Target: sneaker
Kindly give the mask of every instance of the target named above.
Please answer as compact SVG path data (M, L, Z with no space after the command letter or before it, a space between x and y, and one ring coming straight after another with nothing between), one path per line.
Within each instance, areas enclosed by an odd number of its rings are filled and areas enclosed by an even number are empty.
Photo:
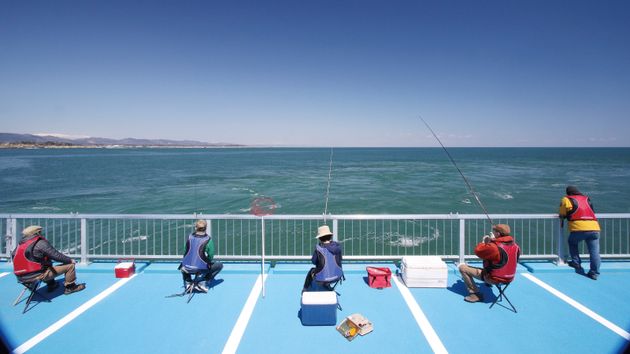
M589 272L586 276L593 280L597 280L598 278L598 274L597 274L593 272Z
M203 284L201 283L197 283L194 289L198 291L206 293L208 292L208 288Z
M65 289L64 294L67 295L84 290L86 287L85 283L77 284L73 284L75 283L68 285Z
M577 263L573 261L569 261L568 263L567 261L567 265L575 269L575 272L580 274L584 274L584 271L580 264Z
M47 292L52 292L59 287L59 283L55 281L52 282L48 283L47 284Z
M479 293L473 293L465 297L464 300L471 303L480 302L484 300L483 294Z

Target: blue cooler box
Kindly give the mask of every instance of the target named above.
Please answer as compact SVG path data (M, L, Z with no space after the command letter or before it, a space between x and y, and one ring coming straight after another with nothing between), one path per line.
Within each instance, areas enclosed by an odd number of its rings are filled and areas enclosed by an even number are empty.
M337 313L338 303L336 291L319 291L317 292L303 292L301 300L301 320L303 325L336 325L337 319Z

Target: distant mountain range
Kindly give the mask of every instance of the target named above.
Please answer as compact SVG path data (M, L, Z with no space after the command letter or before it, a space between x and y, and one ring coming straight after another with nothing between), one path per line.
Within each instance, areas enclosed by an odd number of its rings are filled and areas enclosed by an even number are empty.
M46 145L54 144L54 145L77 146L144 146L167 147L210 147L233 146L241 146L243 145L228 143L212 143L189 140L146 139L129 138L121 139L117 139L94 137L89 137L71 138L54 135L0 133L0 144L23 144Z

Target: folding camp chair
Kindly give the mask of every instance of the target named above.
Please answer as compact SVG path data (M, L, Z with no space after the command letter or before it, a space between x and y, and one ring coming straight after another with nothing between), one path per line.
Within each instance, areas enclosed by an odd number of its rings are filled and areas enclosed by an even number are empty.
M189 303L197 290L205 293L208 292L199 288L199 283L205 280L205 277L208 271L204 271L200 272L191 273L189 274L194 275L192 282L187 285L185 280L183 281L184 285L184 291L182 294L182 296L188 295L187 303Z
M312 291L334 291L340 296L339 292L338 292L334 289L345 280L345 276L343 273L340 278L334 281L330 282L322 282L314 280L313 281L311 287Z
M23 282L17 281L24 287L19 295L14 302L12 306L15 306L21 301L22 297L27 290L29 291L29 295L26 301L26 303L22 313L24 314L27 310L35 295L36 294L43 298L45 302L50 302L50 299L44 295L40 292L38 292L38 288L42 281L40 280L36 280L29 282Z
M506 295L505 292L508 287L511 283L496 283L498 284L494 284L498 289L499 290L499 294L498 295L490 306L491 309L497 302L501 302L504 298L509 304L510 305L513 312L517 313L517 310ZM506 308L509 309L507 306L501 304L501 306Z

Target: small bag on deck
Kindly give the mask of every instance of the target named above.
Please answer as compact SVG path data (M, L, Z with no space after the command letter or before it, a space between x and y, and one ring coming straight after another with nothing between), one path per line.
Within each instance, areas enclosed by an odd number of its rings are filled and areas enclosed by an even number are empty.
M124 260L120 259L115 267L115 274L116 278L127 278L131 276L135 273L135 263L134 259L128 259Z
M391 269L386 267L366 267L368 275L368 285L373 288L381 289L391 287Z

